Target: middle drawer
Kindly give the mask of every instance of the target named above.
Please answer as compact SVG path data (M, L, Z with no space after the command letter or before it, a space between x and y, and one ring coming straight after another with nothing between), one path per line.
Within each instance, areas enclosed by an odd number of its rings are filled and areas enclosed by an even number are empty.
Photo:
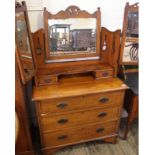
M114 120L118 118L120 113L120 108L118 107L114 107L116 108L112 108L104 109L98 108L85 111L76 112L67 114L55 115L50 115L48 114L41 117L40 118L41 127L43 132L50 131L59 130L63 128L69 128L78 125L87 124L97 122L102 122L107 121Z

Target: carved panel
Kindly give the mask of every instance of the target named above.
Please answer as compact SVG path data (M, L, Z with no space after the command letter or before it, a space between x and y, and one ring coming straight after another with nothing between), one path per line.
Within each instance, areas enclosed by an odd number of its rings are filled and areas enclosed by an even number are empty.
M75 6L69 6L65 11L61 11L55 14L53 14L49 12L46 13L48 13L48 17L51 18L56 19L71 18L78 18L82 16L84 18L86 18L95 17L93 18L97 17L97 11L100 11L99 7L98 10L92 14L91 14L84 10L81 10L79 7ZM45 11L47 11L45 7L44 10Z
M15 2L15 10L16 8L15 12L26 11L26 5L25 1L20 2L22 3L18 2Z

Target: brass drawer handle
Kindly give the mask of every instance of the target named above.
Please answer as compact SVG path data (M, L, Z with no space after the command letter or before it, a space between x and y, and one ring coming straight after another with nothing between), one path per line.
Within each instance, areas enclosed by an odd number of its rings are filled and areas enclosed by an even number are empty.
M58 105L57 103L57 107L61 109L63 109L67 106L69 105L66 103L59 103Z
M106 77L110 74L107 72L103 72L102 75L104 77Z
M50 83L51 81L51 79L44 79L45 84L46 83Z
M104 98L106 97L102 98L99 100L99 102L104 103L108 102L109 100L109 98Z
M59 122L57 123L61 124L64 124L68 122L68 119L61 119L57 121Z
M59 135L58 140L64 140L68 138L68 136L66 135L61 135L63 136L60 136Z
M105 131L104 130L104 128L97 128L96 131L98 133Z
M107 113L103 112L102 112L98 114L98 117L103 117L107 115Z

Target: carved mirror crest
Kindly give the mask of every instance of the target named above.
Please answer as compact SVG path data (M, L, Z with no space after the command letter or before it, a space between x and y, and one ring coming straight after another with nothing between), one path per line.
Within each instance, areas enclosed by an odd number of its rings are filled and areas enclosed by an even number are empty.
M22 79L22 81L24 84L31 79L35 72L35 68L33 52L33 45L31 35L28 18L27 14L27 10L25 2L22 2L21 4L18 2L16 2L15 5L15 31L16 49L16 56L18 64Z
M46 62L56 62L73 61L78 60L95 59L99 59L100 39L100 10L98 9L95 13L91 14L86 11L82 10L81 10L76 6L69 6L65 11L61 11L56 14L52 14L47 11L45 7L44 12L44 22L45 34L46 58Z
M138 11L139 7L138 3L136 3L133 5L129 5L129 3L127 3L125 8L124 19L122 35L122 42L120 54L120 63L126 65L134 65L138 64L139 56L138 57L139 50L138 52L139 46L138 38L139 36L139 15Z

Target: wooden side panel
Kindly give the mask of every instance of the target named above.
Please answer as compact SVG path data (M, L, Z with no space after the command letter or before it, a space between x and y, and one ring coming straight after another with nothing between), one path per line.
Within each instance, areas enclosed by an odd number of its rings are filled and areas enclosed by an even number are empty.
M44 49L45 51L44 44L44 36L43 29L40 29L34 33L32 33L32 35L34 46L34 52L35 50L34 54L35 52L36 62L38 64L36 64L38 68L42 66L44 63L44 58L45 60L44 53L45 52Z
M115 78L117 75L117 70L118 66L117 66L118 64L117 63L119 55L120 45L120 35L121 31L119 30L113 31L115 32L110 31L104 27L102 27L101 32L101 60L105 63L107 63L113 67L115 72Z
M17 114L19 118L19 132L16 144L16 149L15 147L16 154L20 155L21 154L30 155L34 154L33 148L32 145L32 139L31 139L29 126L28 117L25 105L24 94L24 90L21 81L17 64L16 62L16 69L15 86L15 106Z

